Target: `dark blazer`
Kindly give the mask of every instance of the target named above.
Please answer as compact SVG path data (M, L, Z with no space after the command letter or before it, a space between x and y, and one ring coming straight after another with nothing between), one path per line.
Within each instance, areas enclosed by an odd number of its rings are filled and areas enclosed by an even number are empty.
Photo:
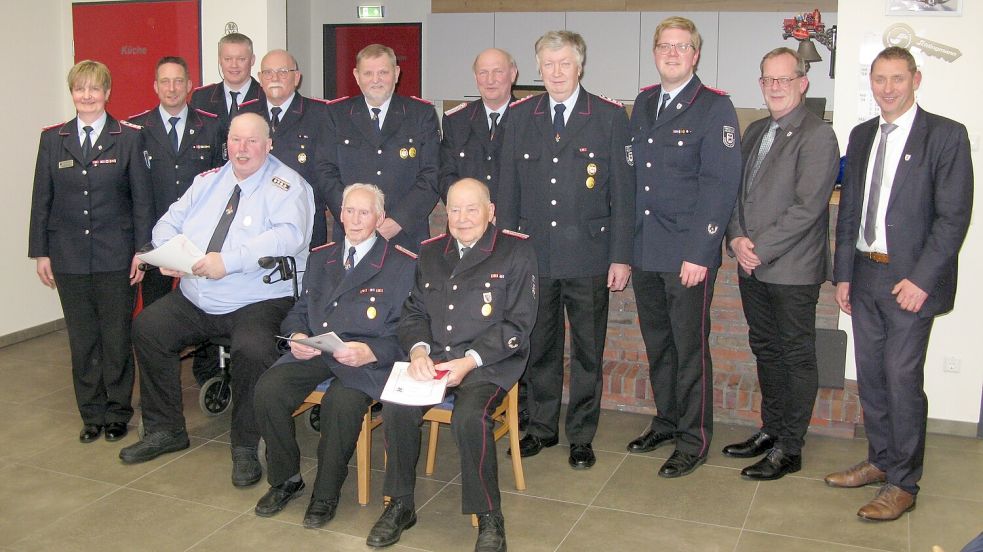
M145 112L131 117L130 122L142 127L143 143L142 159L149 170L153 186L155 220L160 218L167 210L171 204L184 194L198 174L224 164L222 127L216 115L199 109L189 109L188 115L178 152L174 152L168 135L169 123L163 120L157 106Z
M918 107L892 186L886 217L889 269L895 282L907 278L929 295L918 315L923 318L950 312L953 307L956 289L958 253L967 232L972 210L974 176L968 136L965 125L925 111ZM857 245L866 190L866 173L870 151L879 128L879 117L859 124L851 131L837 220L834 282L851 282Z
M403 350L409 351L416 343L424 342L430 344L432 357L436 362L461 358L471 348L481 357L483 365L465 376L465 382L491 382L506 390L516 383L524 370L529 353L529 337L535 322L538 306L536 294L536 260L531 245L525 238L489 225L483 235L464 258L460 258L456 240L445 233L422 244L414 288L404 306L398 333Z
M378 361L360 368L343 365L326 353L305 362L327 363L336 377L347 387L362 391L375 399L379 398L394 362L405 359L396 336L396 329L403 303L412 288L415 258L399 250L379 236L368 255L347 275L344 269L345 250L343 241L329 243L313 251L309 257L301 296L281 324L283 335L299 332L312 336L334 331L343 341L355 341L367 344ZM287 353L277 363L298 362L291 353Z
M556 142L548 94L542 94L512 103L500 155L502 161L496 213L499 226L529 234L538 258L540 276L558 279L594 276L607 273L611 263L631 263L635 180L628 160L629 140L626 112L620 104L589 93L581 86L576 105L567 122L561 140Z
M742 139L744 175L741 191L727 230L726 244L738 237L748 237L755 245L753 251L763 263L753 271L755 276L761 282L794 285L817 284L832 278L832 266L828 233L829 219L829 203L839 166L839 147L832 127L801 104L780 121L772 147L760 166L754 183L748 182L762 138L773 120L770 116L753 123L748 127Z
M666 112L656 120L656 111L661 100L662 88L658 85L646 88L636 98L630 122L633 159L637 181L636 218L633 265L643 270L661 272L679 272L683 260L715 270L721 264L721 243L733 211L741 180L742 159L736 112L726 93L706 87L696 75L667 107Z
M392 241L414 251L418 251L420 242L429 237L429 216L438 199L439 132L435 110L428 101L393 95L380 133L376 131L363 96L340 99L329 103L328 127L321 135L318 159L318 183L327 193L329 207L336 221L335 232L339 231L340 211L344 187L355 182L376 184L386 195L386 215L400 224L402 230Z
M440 150L440 160L439 177L441 198L446 204L446 194L450 185L460 179L469 177L484 182L490 189L492 202L496 202L499 176L499 154L504 131L510 112L507 107L497 124L497 135L495 141L490 138L488 120L482 99L478 99L469 103L463 103L445 113L442 122L442 138Z
M199 109L218 115L223 129L222 141L224 143L227 136L230 120L223 83L221 80L220 82L202 86L194 89L189 104L192 108ZM249 86L244 97L238 97L236 102L240 105L245 102L260 98L265 99L265 94L256 79L251 77Z
M29 234L29 258L50 257L53 273L86 274L129 269L135 251L150 241L151 230L154 223L152 190L149 175L143 160L142 137L138 129L107 114L107 121L88 158L83 159L76 119L45 129L41 135L35 175Z

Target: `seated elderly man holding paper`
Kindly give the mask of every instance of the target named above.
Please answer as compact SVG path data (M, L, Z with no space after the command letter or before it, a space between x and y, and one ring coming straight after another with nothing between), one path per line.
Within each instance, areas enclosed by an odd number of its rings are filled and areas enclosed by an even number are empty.
M416 255L376 234L385 216L383 191L371 184L351 184L344 190L340 218L345 232L344 239L314 249L308 261L302 296L281 324L282 335L290 337L290 351L265 373L257 384L255 394L255 417L267 445L269 491L257 503L254 513L265 518L279 513L291 499L301 494L305 486L300 473L300 452L296 442L292 413L321 382L334 377L322 400L317 476L303 523L308 528L321 527L335 516L340 491L361 429L361 420L371 402L379 397L394 362L405 358L395 334L401 308L412 286ZM320 339L316 349L299 341L327 334L333 339Z
M258 260L263 257L295 256L298 263L306 261L313 219L313 193L303 177L269 154L271 146L267 121L252 113L238 115L231 123L228 139L228 161L224 166L198 175L186 193L170 207L153 229L153 245L159 247L181 235L205 254L190 267L191 275L176 266L161 266L164 275L181 277L180 286L142 311L133 323L133 339L140 371L140 396L145 433L142 440L119 451L124 464L143 462L190 446L182 408L182 388L180 378L180 353L184 348L219 336L231 338L232 443L232 483L238 487L255 484L263 474L256 454L260 435L254 419L252 398L255 381L279 356L275 337L280 323L294 303L292 281L265 284Z
M479 533L475 551L505 551L505 531L499 496L497 461L490 414L497 408L523 372L529 352L528 339L537 314L535 253L524 235L494 227L494 205L490 202L488 188L476 179L462 179L450 186L447 198L449 236L442 235L422 243L414 288L405 304L399 324L399 341L410 357L409 375L418 380L446 377L448 391L455 399L451 428L460 452L464 514L478 514ZM392 499L368 535L367 544L376 548L397 543L402 532L417 523L414 502L415 470L420 451L422 414L429 408L384 402L387 467L383 492Z

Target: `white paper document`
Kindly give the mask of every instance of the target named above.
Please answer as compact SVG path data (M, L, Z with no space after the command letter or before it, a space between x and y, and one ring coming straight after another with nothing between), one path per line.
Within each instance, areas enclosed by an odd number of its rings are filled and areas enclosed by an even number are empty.
M333 331L316 336L299 339L295 339L283 338L294 342L318 349L324 352L332 353L345 347L344 343Z
M150 265L182 272L192 277L192 266L205 255L200 249L183 234L178 234L159 247L148 252L137 255L141 261Z
M439 404L443 402L447 384L447 372L438 370L438 376L434 379L422 381L412 378L407 372L409 362L395 362L389 378L381 395L382 400L399 404L413 406L425 406Z

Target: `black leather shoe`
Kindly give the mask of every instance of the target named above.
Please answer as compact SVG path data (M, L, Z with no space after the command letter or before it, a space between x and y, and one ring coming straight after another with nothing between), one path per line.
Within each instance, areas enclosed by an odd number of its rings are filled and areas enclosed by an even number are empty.
M125 464L131 464L149 461L165 453L186 449L191 445L185 429L177 432L160 431L146 434L141 440L120 450L119 457Z
M775 445L775 438L761 431L759 431L746 440L740 443L730 444L721 449L723 454L730 457L741 458L751 458L765 453Z
M542 449L554 446L559 442L558 437L554 437L549 439L543 439L537 436L528 434L519 441L520 456L524 458L537 455ZM512 453L511 448L506 453L511 456Z
M337 510L338 500L336 499L331 500L325 499L312 499L306 511L303 521L304 527L313 529L322 527L334 518Z
M674 434L666 432L656 432L650 429L640 436L629 443L626 448L629 452L638 453L645 453L654 450L663 444L674 441Z
M120 422L112 422L107 424L105 430L105 437L106 441L113 442L123 439L128 434L128 428L126 423Z
M801 470L801 455L795 455L787 454L779 448L772 448L766 456L754 464L744 468L741 472L742 477L749 480L774 480L779 479L787 474L794 473Z
M658 475L667 478L673 478L685 476L692 472L706 461L706 456L699 456L693 455L676 450L664 464L659 471Z
M91 443L98 439L103 430L103 425L85 424L79 434L79 441L82 443Z
M518 425L519 431L525 432L529 422L530 418L530 414L528 409L520 409L517 416L518 418Z
M411 508L407 508L399 499L392 499L386 507L382 515L369 532L366 541L367 545L373 547L385 547L396 543L400 539L401 533L415 525L417 518L415 512Z
M503 514L499 511L494 511L483 514L478 514L479 532L474 550L476 552L506 552L507 548Z
M289 481L289 480L277 486L271 486L270 488L257 503L254 510L256 515L262 517L271 517L283 510L290 500L300 495L306 484L302 481Z
M232 450L233 467L231 477L233 485L237 487L243 487L250 486L258 482L262 476L262 468L258 459L258 447L234 446Z
M568 461L571 467L575 469L587 469L593 466L596 462L596 458L590 443L585 444L579 444L571 445L569 457Z

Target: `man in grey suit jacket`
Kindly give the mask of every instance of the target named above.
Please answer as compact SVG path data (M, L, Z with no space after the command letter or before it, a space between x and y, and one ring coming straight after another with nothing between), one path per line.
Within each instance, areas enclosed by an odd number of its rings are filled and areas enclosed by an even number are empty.
M762 395L761 407L762 429L745 441L724 447L723 454L747 459L768 452L767 456L741 471L743 478L754 480L773 480L801 470L801 451L810 421L818 385L815 343L815 319L820 285L830 277L831 267L828 237L828 205L838 169L839 150L835 134L825 121L805 109L802 99L809 85L804 62L792 49L780 48L768 52L761 61L760 85L770 116L750 124L741 142L744 162L743 186L727 231L728 252L738 260L739 285L749 329L749 343L755 356Z
M923 390L923 368L934 317L954 308L958 253L966 235L972 211L973 170L967 129L962 124L927 112L915 104L915 93L922 79L912 55L903 48L889 47L877 55L869 72L872 92L882 115L856 126L851 133L837 225L834 280L837 284L836 299L841 309L852 317L859 391L869 445L867 458L852 468L826 476L827 484L837 487L859 487L870 483L885 482L874 498L857 512L859 517L870 520L893 520L914 507L923 465L928 400Z

